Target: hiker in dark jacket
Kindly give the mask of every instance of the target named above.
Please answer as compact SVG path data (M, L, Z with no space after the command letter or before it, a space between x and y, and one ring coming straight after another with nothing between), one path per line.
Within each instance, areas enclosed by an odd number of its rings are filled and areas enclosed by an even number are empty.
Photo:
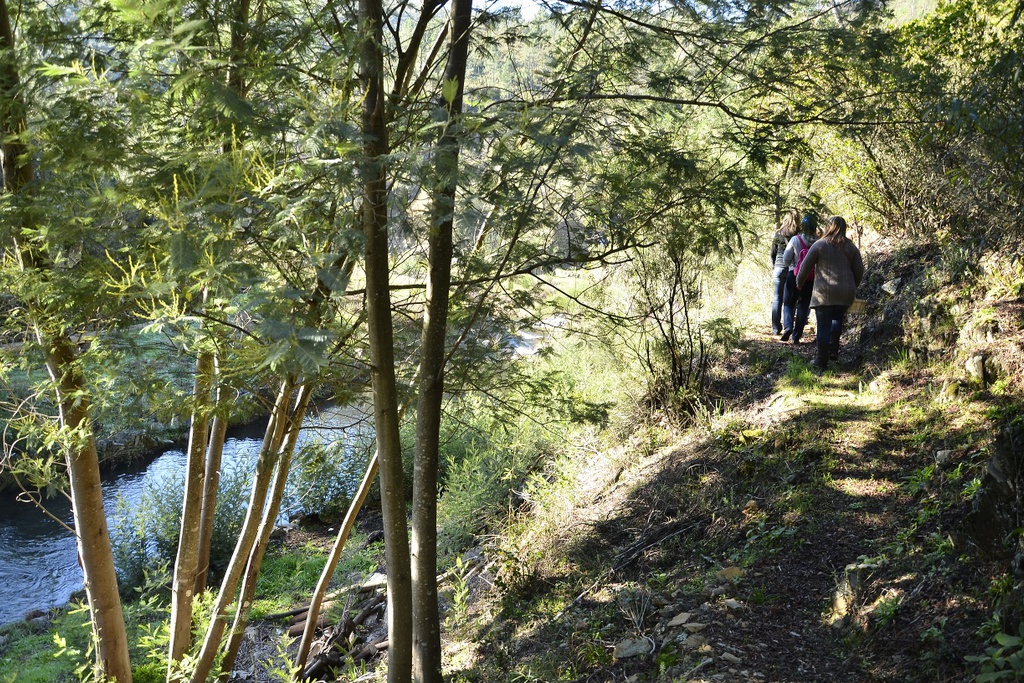
M789 241L798 231L799 215L794 211L789 211L784 217L779 228L773 236L771 252L771 261L773 268L773 285L771 318L773 333L777 335L783 331L782 322L782 313L788 269L783 265L783 256Z
M799 344L808 318L812 288L808 286L799 291L796 286L796 272L801 264L800 255L818 239L817 233L818 221L815 214L809 213L802 218L800 233L791 238L784 253L783 262L787 270L787 280L783 310L783 331L781 339L785 342L792 336L793 345ZM808 277L813 280L814 272Z
M847 223L842 217L834 216L826 221L821 237L809 250L796 277L796 288L801 289L809 278L811 268L815 270L810 306L815 310L817 325L817 346L814 366L822 370L827 368L829 360L838 358L840 338L847 308L854 302L857 287L863 278L864 270L862 256L856 246L846 237Z

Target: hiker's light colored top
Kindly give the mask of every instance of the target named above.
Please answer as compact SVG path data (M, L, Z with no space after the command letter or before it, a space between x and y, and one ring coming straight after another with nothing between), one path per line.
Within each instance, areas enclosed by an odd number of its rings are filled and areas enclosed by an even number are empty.
M848 306L854 302L857 287L863 278L864 270L862 256L853 242L847 239L842 246L836 246L820 238L810 248L796 277L798 287L802 286L809 276L811 268L816 268L810 307L839 305Z

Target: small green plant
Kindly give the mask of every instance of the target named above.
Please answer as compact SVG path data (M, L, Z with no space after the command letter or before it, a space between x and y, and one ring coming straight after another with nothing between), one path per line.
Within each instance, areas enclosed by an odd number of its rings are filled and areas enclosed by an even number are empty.
M462 557L457 557L453 569L452 588L451 595L452 607L447 620L449 627L464 622L467 615L470 592L468 579L471 568L470 563L464 561Z
M894 368L910 369L915 365L915 357L908 348L903 347L897 349L894 355L891 363Z
M268 668L268 673L271 679L279 681L282 683L289 683L300 680L303 667L293 661L293 657L289 653L289 647L295 639L287 638L283 638L278 641L276 654Z
M669 649L664 649L657 655L656 664L659 676L665 675L668 670L679 664L680 658L678 653Z
M747 542L744 549L746 554L755 559L762 554L770 554L776 552L785 545L785 540L792 538L795 534L795 528L785 525L770 525L762 520L747 532Z
M964 500L972 500L977 494L981 487L982 481L980 477L976 477L966 482L962 490L961 495Z
M980 664L981 672L974 680L978 683L988 683L994 681L1017 681L1024 680L1024 623L1018 629L1019 635L1012 635L1005 633L997 633L994 637L995 645L986 649L984 655L966 656L965 660Z
M769 594L763 586L757 586L752 589L748 599L748 603L755 605L762 605L777 601L779 598L775 595Z
M704 428L708 429L721 417L726 413L726 405L724 401L720 399L712 400L704 400L698 401L693 404L693 418L695 424Z
M1009 594L1013 587L1014 581L1012 574L1004 572L997 575L992 578L988 589L988 595L995 597L1001 597Z
M807 391L813 389L819 385L819 376L815 374L809 364L801 357L797 357L792 359L788 365L785 376L785 381L791 388L802 391Z
M58 629L54 631L52 638L56 649L52 656L58 660L64 659L72 664L74 674L81 683L91 683L96 680L98 672L94 655L97 644L94 632L90 629L86 632L77 629L78 638L65 636L63 631ZM88 604L82 603L69 610L68 614L79 619L84 624L88 614Z
M935 470L935 465L929 465L914 472L908 477L906 485L908 491L913 494L924 492L928 489Z
M923 632L920 637L922 641L943 641L945 637L944 630L948 620L948 617L941 617L936 624L934 624Z
M652 607L650 592L643 588L626 589L618 595L616 601L623 615L633 626L637 633L643 633L644 622Z
M664 591L671 577L667 572L655 572L647 578L647 584L652 590L659 591Z
M579 667L589 669L604 667L608 666L612 663L612 659L608 650L599 637L595 638L585 638L578 644L574 646L573 651L574 658L577 662Z
M89 645L88 651L84 652L81 648L69 645L68 641L59 633L55 633L53 638L56 649L53 656L59 659L63 658L77 663L74 668L74 673L78 680L84 683L89 683L95 680L96 673L92 656L92 644Z
M901 594L893 593L879 599L875 606L873 615L880 630L891 624L903 602Z

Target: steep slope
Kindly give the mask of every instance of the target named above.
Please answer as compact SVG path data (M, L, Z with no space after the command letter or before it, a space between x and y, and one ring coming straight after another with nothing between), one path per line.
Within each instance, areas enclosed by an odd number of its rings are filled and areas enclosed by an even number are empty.
M752 332L721 371L714 389L725 412L708 412L666 446L658 443L661 427L636 432L625 447L594 452L587 462L549 476L559 493L534 494L512 518L504 535L483 549L489 569L469 577L449 616L451 680L580 681L964 681L999 662L965 659L983 653L994 633L1011 629L1012 546L983 549L976 528L985 528L986 472L1017 409L1011 389L972 381L960 365L915 363L913 353L893 344L903 335L881 333L892 324L876 303L850 330L840 366L820 376L809 371L810 344L794 349ZM885 268L865 289L877 295Z

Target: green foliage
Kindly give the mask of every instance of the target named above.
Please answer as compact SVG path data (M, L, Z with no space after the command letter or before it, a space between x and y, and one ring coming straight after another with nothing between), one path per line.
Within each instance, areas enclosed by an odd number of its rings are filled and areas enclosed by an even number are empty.
M530 362L520 380L502 399L471 393L449 403L441 425L440 452L439 548L442 555L461 553L489 524L518 500L531 477L547 469L555 447L578 435L588 434L611 419L611 411L621 390L622 375L619 369L595 366L596 351L584 345L565 344L558 353L551 353Z
M443 429L441 527L444 551L463 549L498 515L559 496L579 473L559 453L567 442L590 448L594 427L611 423L625 372L609 382L592 365L640 366L647 375L645 406L711 416L704 395L712 364L739 344L736 322L711 310L706 296L731 275L735 255L787 205L835 206L904 236L942 243L935 279L970 282L978 248L1018 236L1021 189L1020 30L1010 0L953 0L919 21L889 30L867 2L837 20L803 5L768 11L760 5L702 12L671 4L656 14L624 5L609 13L553 5L554 18L525 25L508 14L481 14L479 49L493 56L472 69L457 238L450 388L452 401ZM220 3L30 3L19 9L18 26L30 156L40 169L30 195L0 195L4 341L30 339L36 326L62 334L88 333L75 365L87 379L97 435L179 428L191 412L191 369L197 350L218 349L225 402L250 409L277 372L357 394L367 375L358 298L344 296L362 246L357 224L360 195L359 93L351 15L331 16L345 29L327 39L303 4L279 3L250 23L243 56L230 54ZM422 91L393 93L387 114L394 127L389 214L395 217L394 261L412 296L396 302L401 377L411 378L421 315L422 239L431 226L421 211L436 131L425 92L450 99L453 84L429 75ZM37 459L18 462L20 476L52 494L62 488L62 449L90 435L53 428L52 387L39 371L40 349L30 343L18 359L5 361L12 429ZM154 483L139 506L121 511L112 528L124 586L139 583L173 557L178 531L179 482ZM330 519L340 515L365 462L343 444L311 446L297 454L292 507ZM736 454L741 476L786 476L828 458L794 432L738 428L716 440ZM547 314L546 305L564 315L561 324L601 340L600 364L592 346L566 350L559 361L530 374L514 363L517 336ZM786 542L788 527L759 522L749 528L748 546L762 553ZM232 547L237 518L219 513L214 564L221 565ZM785 380L800 391L821 381L794 360ZM596 639L577 648L579 669L605 663ZM220 512L244 509L243 486L227 483ZM226 65L246 64L244 93L224 86ZM797 514L811 504L805 493L789 490L777 505ZM54 267L26 271L14 239ZM941 480L924 468L906 484L916 494ZM663 444L663 435L643 432L635 443L643 455ZM921 429L905 443L921 448L945 436ZM952 481L969 498L978 478L960 472ZM916 526L897 539L904 548L920 542ZM925 543L942 551L942 537L921 533ZM281 573L306 575L307 567L284 566ZM940 511L922 507L921 527ZM4 121L17 103L3 100Z
M454 565L451 569L452 573L450 596L451 604L450 611L446 619L446 623L449 628L456 627L465 621L468 611L470 593L468 579L470 568L469 564L460 557L456 557Z
M5 675L11 675L16 683L71 683L79 678L74 671L90 661L81 655L90 649L92 636L87 613L81 607L56 615L49 630L37 631L24 621L3 628L3 632L10 638L0 654L0 665Z
M917 494L927 490L935 471L935 465L929 465L912 473L910 477L907 479L906 486L909 492L913 494Z
M346 513L353 495L362 479L372 454L373 443L364 436L345 434L333 441L307 443L298 449L293 458L287 494L282 506L291 516L316 517L328 524L334 524L340 521Z
M294 639L283 638L278 642L274 660L269 663L269 674L272 680L276 680L280 683L291 683L296 680L300 680L303 669L302 665L295 663L293 653Z
M1019 635L1012 635L1005 633L997 633L993 638L994 646L986 649L984 655L968 656L965 660L980 664L981 672L974 680L978 683L988 683L994 681L1017 681L1024 680L1024 625L1020 626Z
M253 605L253 618L259 618L263 615L291 609L296 602L306 599L316 585L324 566L326 555L326 549L308 545L294 552L275 552L268 554L261 567L257 585L257 598ZM351 556L340 570L346 571L351 569Z
M180 513L183 494L183 473L179 471L175 473L147 479L137 504L131 506L123 499L119 499L111 524L111 541L121 589L124 593L145 584L147 575L156 575L172 565L176 556L180 529ZM225 467L222 473L215 512L213 535L211 543L211 567L216 570L225 567L234 549L238 531L243 519L252 475L241 462L234 467Z
M745 564L751 564L756 560L762 559L766 556L778 552L796 536L796 529L790 526L782 525L771 525L762 520L748 530L745 551L746 558L736 558Z
M442 443L443 488L439 503L438 521L439 531L439 550L442 554L462 552L495 514L504 510L512 492L522 486L524 479L538 464L540 454L535 451L536 445L529 442L529 431L525 434L506 431L493 423L485 412L467 412L461 415L461 422L447 421ZM522 420L528 431L530 427L528 420Z
M885 596L878 601L872 613L873 618L876 622L879 629L883 629L892 623L898 611L903 604L903 596L897 593Z
M785 382L791 386L797 393L800 393L812 390L820 385L820 375L814 372L813 369L803 357L798 357L790 360L787 366L785 378Z

